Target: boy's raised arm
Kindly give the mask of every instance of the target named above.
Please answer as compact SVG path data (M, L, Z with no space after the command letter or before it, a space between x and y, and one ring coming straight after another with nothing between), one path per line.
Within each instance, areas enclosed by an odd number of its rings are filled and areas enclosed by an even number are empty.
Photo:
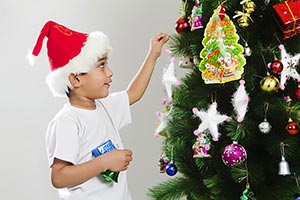
M168 40L169 39L169 35L162 33L155 35L151 40L149 51L141 67L132 80L129 85L127 89L127 92L129 97L129 101L130 105L131 105L141 99L150 81L156 62L159 57L160 57L163 46Z

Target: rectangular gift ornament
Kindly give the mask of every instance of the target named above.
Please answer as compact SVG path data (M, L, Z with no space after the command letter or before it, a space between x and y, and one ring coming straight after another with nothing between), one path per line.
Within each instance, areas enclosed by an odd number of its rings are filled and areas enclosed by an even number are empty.
M300 0L288 0L290 1L285 1L281 3L273 5L273 8L275 12L274 18L283 33L283 38L284 40L297 35L300 35Z
M110 151L115 149L115 147L112 142L113 141L109 140L104 143L100 145L96 148L93 150L92 151L92 155L95 157L97 157L106 153Z

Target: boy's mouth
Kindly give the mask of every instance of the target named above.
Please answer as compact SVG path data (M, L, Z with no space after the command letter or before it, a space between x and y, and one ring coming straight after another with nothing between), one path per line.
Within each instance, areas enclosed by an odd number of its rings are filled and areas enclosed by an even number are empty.
M108 82L103 85L105 85L109 87L111 83L112 82Z

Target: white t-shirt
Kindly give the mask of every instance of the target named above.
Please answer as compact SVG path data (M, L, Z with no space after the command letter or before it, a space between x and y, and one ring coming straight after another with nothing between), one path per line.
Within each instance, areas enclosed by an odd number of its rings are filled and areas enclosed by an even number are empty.
M128 96L126 92L122 91L123 92L114 93L105 98L96 101L96 110L87 110L74 107L69 104L65 104L63 108L59 111L49 125L46 136L46 143L49 162L49 165L52 166L54 158L57 158L77 165L93 159L92 150L98 146L109 140L111 140L117 149L123 149L123 147L118 130L131 122L131 116ZM121 171L118 178L118 183L108 183L96 176L85 182L77 186L69 188L59 189L59 195L61 199L66 200L132 200L127 186L126 171Z

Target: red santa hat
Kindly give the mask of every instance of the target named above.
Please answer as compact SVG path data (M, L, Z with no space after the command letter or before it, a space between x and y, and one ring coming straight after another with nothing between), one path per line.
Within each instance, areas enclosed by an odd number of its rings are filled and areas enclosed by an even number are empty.
M99 58L103 58L104 54L110 52L111 48L108 37L103 33L98 31L89 33L81 33L70 29L53 21L48 21L42 29L32 52L27 57L32 65L34 64L34 58L40 53L43 43L44 38L47 37L47 51L51 72L47 75L46 82L54 96L61 97L66 96L66 92L68 91L68 87L72 89L72 87L68 79L69 73L87 73L92 68Z

